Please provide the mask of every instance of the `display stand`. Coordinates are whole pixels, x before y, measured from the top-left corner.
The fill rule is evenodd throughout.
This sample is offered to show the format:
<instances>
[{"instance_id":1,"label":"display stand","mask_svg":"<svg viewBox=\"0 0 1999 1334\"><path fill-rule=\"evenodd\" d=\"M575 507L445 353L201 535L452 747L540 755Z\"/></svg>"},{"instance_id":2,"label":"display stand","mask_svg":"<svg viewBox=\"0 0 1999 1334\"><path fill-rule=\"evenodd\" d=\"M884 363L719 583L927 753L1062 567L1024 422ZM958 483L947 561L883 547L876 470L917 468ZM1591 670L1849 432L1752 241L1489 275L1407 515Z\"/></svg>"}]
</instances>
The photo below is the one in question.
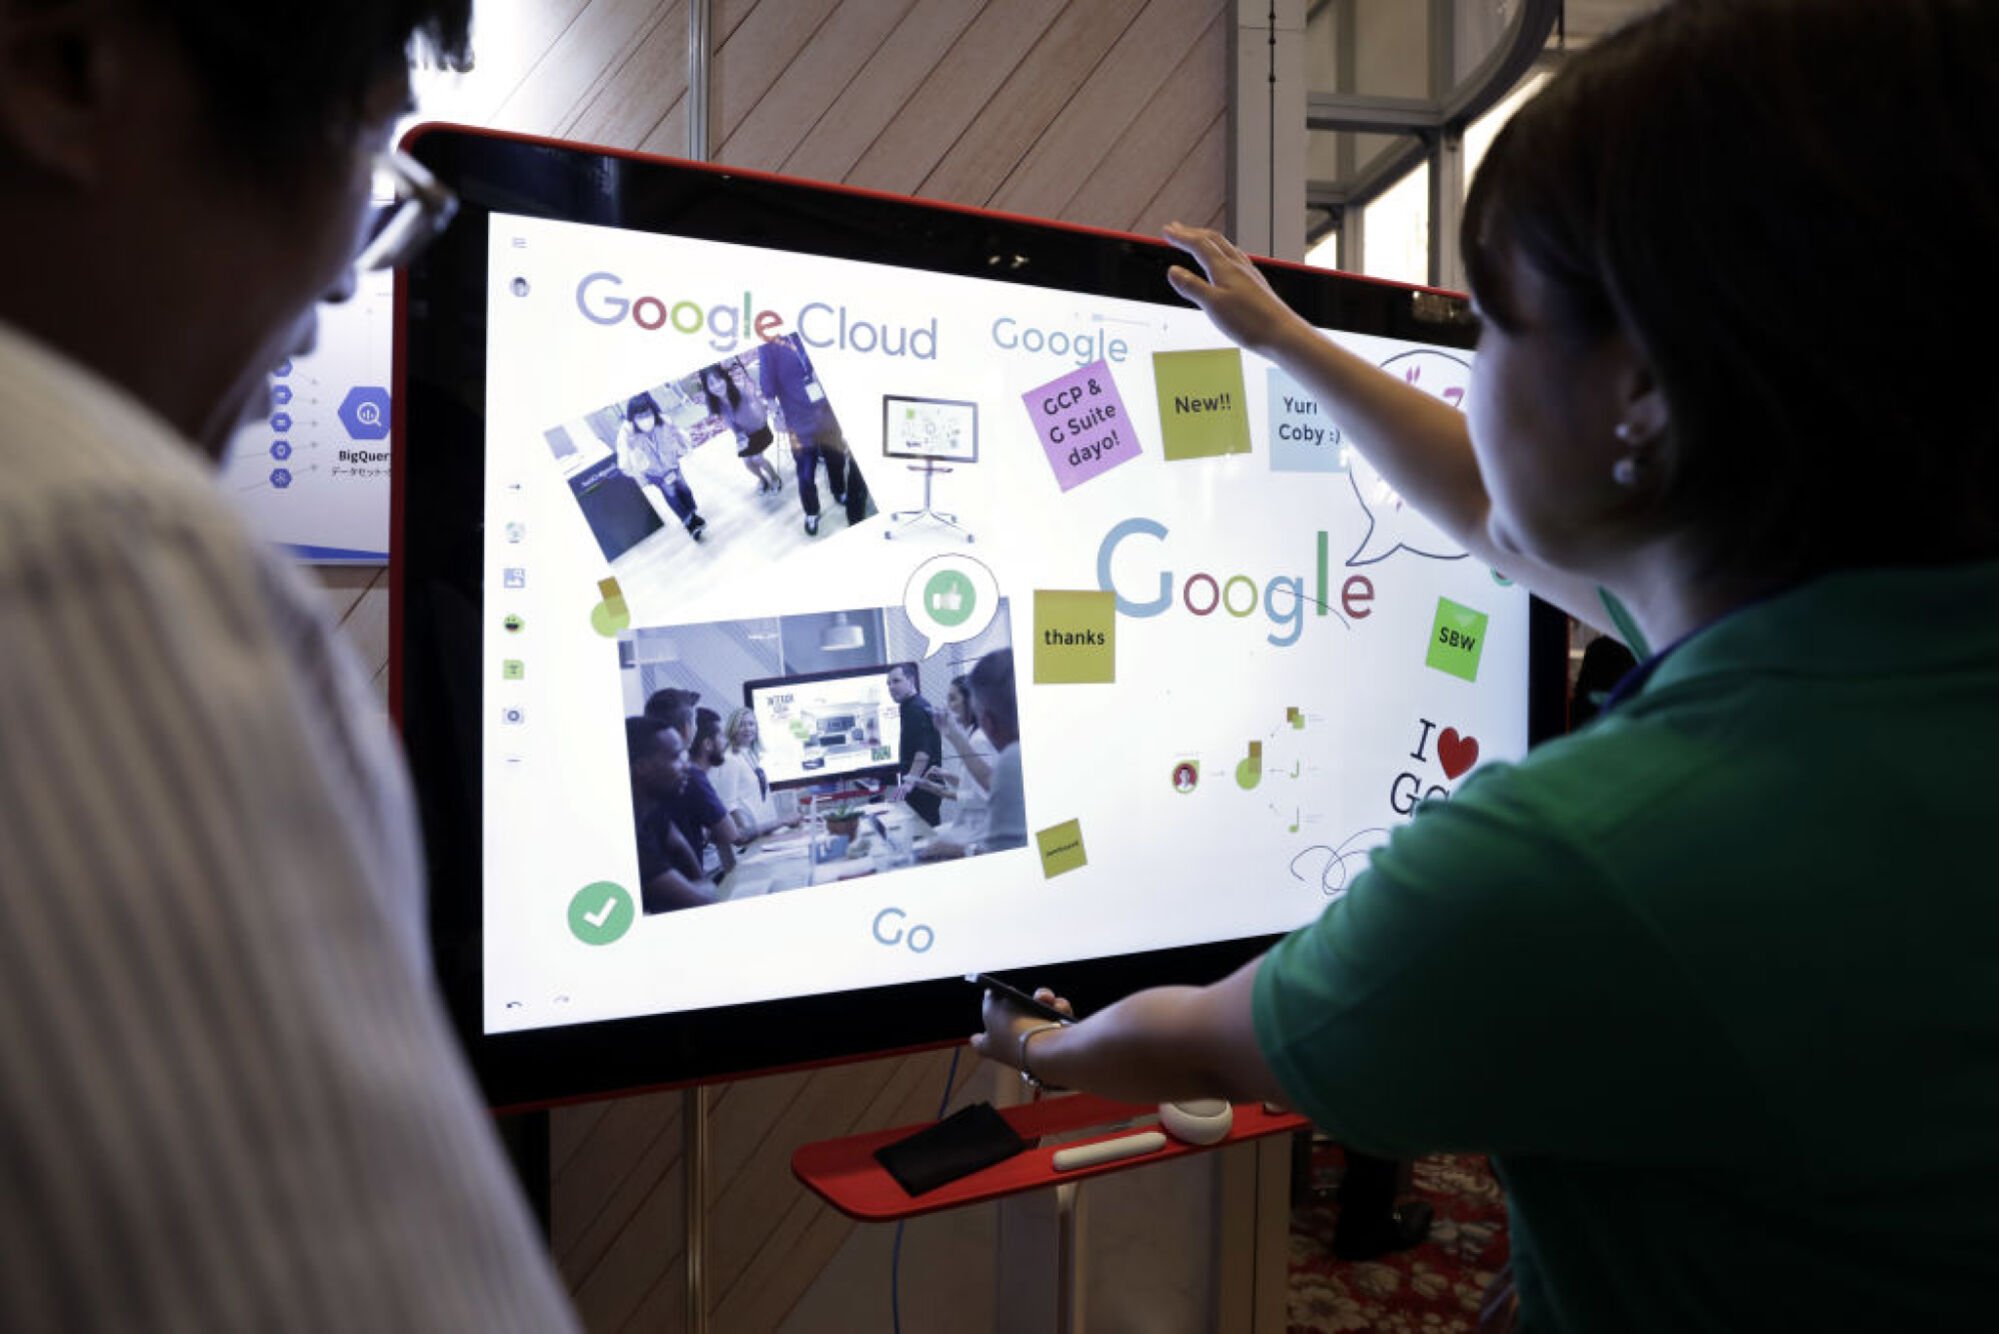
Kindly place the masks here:
<instances>
[{"instance_id":1,"label":"display stand","mask_svg":"<svg viewBox=\"0 0 1999 1334\"><path fill-rule=\"evenodd\" d=\"M923 503L920 509L893 512L889 517L894 525L884 531L884 539L891 540L909 535L910 530L926 522L950 530L968 544L974 541L973 534L961 524L956 515L935 510L932 506L932 479L935 475L951 473L954 469L937 466L934 461L926 460L922 463L910 465L910 470L922 474L924 481Z\"/></svg>"},{"instance_id":2,"label":"display stand","mask_svg":"<svg viewBox=\"0 0 1999 1334\"><path fill-rule=\"evenodd\" d=\"M913 1125L801 1145L792 1156L793 1175L838 1211L864 1222L891 1222L984 1202L1000 1201L1001 1261L1011 1280L1001 1288L997 1330L1053 1330L1060 1334L1081 1334L1078 1237L1081 1199L1078 1187L1085 1180L1307 1128L1310 1123L1300 1115L1271 1111L1256 1103L1235 1105L1230 1133L1215 1145L1197 1146L1173 1140L1150 1154L1057 1173L1051 1162L1057 1150L1150 1129L1158 1108L1077 1094L1000 1109L1002 1117L1034 1148L919 1196L910 1196L874 1158L875 1151L926 1127ZM1059 1136L1060 1144L1041 1142Z\"/></svg>"},{"instance_id":3,"label":"display stand","mask_svg":"<svg viewBox=\"0 0 1999 1334\"><path fill-rule=\"evenodd\" d=\"M696 1085L681 1092L685 1220L684 1256L687 1296L687 1334L708 1334L707 1310L706 1259L708 1223L709 1168L708 1099L706 1086Z\"/></svg>"}]
</instances>

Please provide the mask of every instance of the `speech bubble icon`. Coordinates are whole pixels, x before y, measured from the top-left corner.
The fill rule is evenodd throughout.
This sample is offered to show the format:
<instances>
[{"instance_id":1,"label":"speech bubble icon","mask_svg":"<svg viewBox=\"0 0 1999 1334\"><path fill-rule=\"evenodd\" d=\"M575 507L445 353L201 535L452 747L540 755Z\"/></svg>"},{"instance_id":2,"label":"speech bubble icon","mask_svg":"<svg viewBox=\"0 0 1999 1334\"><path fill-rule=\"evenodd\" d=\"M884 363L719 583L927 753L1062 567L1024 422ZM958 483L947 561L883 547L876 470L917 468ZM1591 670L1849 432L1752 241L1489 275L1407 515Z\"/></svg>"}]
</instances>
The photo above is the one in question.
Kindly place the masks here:
<instances>
[{"instance_id":1,"label":"speech bubble icon","mask_svg":"<svg viewBox=\"0 0 1999 1334\"><path fill-rule=\"evenodd\" d=\"M1349 454L1349 479L1357 500L1369 522L1368 530L1346 563L1350 568L1377 563L1400 551L1431 559L1448 560L1463 559L1469 554L1405 501L1368 461L1356 451ZM1459 358L1426 348L1396 355L1382 363L1382 369L1460 409L1471 380L1469 364Z\"/></svg>"},{"instance_id":2,"label":"speech bubble icon","mask_svg":"<svg viewBox=\"0 0 1999 1334\"><path fill-rule=\"evenodd\" d=\"M904 612L927 641L924 658L934 656L943 647L973 639L987 627L999 606L999 585L989 569L975 559L959 554L941 554L923 562L911 575L905 587Z\"/></svg>"}]
</instances>

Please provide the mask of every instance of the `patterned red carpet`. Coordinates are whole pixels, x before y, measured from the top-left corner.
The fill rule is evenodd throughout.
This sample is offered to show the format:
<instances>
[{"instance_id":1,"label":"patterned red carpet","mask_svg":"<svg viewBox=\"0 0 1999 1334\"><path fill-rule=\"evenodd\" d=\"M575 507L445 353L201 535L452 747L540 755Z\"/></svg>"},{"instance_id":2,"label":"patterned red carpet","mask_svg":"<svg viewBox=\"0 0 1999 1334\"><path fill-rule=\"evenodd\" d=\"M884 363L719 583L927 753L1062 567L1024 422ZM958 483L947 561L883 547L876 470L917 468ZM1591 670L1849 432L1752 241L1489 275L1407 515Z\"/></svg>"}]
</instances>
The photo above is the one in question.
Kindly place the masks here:
<instances>
[{"instance_id":1,"label":"patterned red carpet","mask_svg":"<svg viewBox=\"0 0 1999 1334\"><path fill-rule=\"evenodd\" d=\"M1332 1247L1337 1211L1331 1196L1345 1165L1337 1145L1313 1145L1311 1197L1301 1196L1292 1218L1288 1326L1290 1334L1317 1334L1322 1331L1382 1331L1394 1334L1456 1334L1476 1330L1483 1294L1508 1255L1505 1203L1500 1186L1481 1155L1443 1155L1418 1160L1414 1167L1414 1198L1428 1202L1436 1212L1427 1243L1371 1261L1351 1263L1334 1258Z\"/></svg>"}]
</instances>

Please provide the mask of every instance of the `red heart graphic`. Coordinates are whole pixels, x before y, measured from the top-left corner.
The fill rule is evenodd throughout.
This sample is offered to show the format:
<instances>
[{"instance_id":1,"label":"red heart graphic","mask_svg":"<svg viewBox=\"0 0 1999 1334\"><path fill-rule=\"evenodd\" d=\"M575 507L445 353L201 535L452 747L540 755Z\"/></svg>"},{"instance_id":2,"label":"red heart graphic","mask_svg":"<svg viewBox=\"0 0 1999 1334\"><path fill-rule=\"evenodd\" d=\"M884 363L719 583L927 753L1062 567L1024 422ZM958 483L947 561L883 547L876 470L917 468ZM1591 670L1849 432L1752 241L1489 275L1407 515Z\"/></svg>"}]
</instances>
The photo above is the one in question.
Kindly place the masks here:
<instances>
[{"instance_id":1,"label":"red heart graphic","mask_svg":"<svg viewBox=\"0 0 1999 1334\"><path fill-rule=\"evenodd\" d=\"M1479 744L1476 738L1459 734L1455 728L1445 728L1439 736L1437 752L1439 761L1447 778L1454 779L1469 770L1477 761L1479 753Z\"/></svg>"}]
</instances>

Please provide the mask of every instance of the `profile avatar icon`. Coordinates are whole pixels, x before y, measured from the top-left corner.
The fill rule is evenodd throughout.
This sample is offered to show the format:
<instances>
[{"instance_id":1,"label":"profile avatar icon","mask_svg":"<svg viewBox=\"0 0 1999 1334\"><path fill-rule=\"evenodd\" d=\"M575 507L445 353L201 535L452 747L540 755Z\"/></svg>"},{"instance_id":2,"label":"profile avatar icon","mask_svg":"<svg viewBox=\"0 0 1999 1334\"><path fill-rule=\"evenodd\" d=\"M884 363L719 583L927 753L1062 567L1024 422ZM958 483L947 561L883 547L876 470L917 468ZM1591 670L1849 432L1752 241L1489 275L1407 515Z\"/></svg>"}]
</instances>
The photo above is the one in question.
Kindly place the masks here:
<instances>
[{"instance_id":1,"label":"profile avatar icon","mask_svg":"<svg viewBox=\"0 0 1999 1334\"><path fill-rule=\"evenodd\" d=\"M1183 795L1192 793L1198 785L1199 777L1199 767L1197 761L1185 760L1176 765L1173 771L1173 784L1175 791Z\"/></svg>"}]
</instances>

